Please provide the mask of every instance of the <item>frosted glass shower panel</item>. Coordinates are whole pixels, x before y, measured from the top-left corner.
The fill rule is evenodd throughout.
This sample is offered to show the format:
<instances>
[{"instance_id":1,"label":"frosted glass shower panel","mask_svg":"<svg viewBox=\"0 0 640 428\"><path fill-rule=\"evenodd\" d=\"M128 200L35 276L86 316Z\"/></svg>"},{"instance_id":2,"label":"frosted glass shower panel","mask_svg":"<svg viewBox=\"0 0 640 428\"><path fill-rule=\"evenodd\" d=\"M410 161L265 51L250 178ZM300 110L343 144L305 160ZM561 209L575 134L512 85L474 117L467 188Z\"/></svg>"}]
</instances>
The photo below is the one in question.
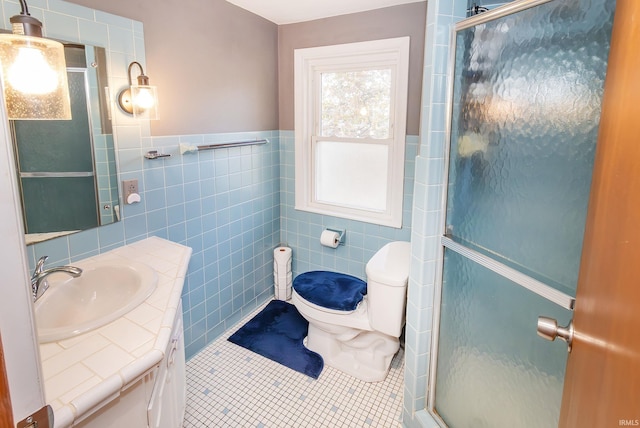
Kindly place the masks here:
<instances>
[{"instance_id":1,"label":"frosted glass shower panel","mask_svg":"<svg viewBox=\"0 0 640 428\"><path fill-rule=\"evenodd\" d=\"M447 222L447 234L458 241L481 248L512 265L525 266L533 275L571 295L575 293L591 178L615 2L602 0L573 0L569 2L555 1L457 32Z\"/></svg>"},{"instance_id":2,"label":"frosted glass shower panel","mask_svg":"<svg viewBox=\"0 0 640 428\"><path fill-rule=\"evenodd\" d=\"M559 415L568 346L562 341L548 342L536 335L536 325L538 314L556 318L561 325L566 325L571 317L571 313L466 258L447 249L445 256L445 273L443 284L435 393L436 410L449 427L534 428L557 426Z\"/></svg>"}]
</instances>

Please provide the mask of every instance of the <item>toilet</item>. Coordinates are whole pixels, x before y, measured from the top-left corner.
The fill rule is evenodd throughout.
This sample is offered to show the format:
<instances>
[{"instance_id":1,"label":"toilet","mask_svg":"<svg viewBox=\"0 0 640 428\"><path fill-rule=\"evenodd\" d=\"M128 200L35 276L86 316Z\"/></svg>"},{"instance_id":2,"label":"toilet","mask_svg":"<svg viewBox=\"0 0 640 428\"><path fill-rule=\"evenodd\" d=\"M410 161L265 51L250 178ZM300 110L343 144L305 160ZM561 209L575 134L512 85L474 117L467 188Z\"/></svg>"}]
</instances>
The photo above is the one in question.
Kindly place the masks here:
<instances>
[{"instance_id":1,"label":"toilet","mask_svg":"<svg viewBox=\"0 0 640 428\"><path fill-rule=\"evenodd\" d=\"M292 302L303 317L309 322L308 335L304 342L306 347L322 356L326 364L364 381L371 382L384 380L389 370L392 358L399 349L399 340L405 320L406 295L410 262L410 242L397 241L386 244L370 259L366 266L367 282L346 274L323 271L306 272L297 276L293 281Z\"/></svg>"}]
</instances>

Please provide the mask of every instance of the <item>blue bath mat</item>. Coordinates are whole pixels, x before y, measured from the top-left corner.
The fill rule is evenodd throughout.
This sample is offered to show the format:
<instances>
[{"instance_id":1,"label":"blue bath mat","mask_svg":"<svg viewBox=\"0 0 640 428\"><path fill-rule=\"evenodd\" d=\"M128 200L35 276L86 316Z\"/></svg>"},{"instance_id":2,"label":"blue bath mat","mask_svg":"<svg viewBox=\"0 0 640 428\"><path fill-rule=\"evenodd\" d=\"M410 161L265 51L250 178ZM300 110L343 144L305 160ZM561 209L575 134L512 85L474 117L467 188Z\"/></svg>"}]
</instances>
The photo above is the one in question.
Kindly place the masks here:
<instances>
[{"instance_id":1,"label":"blue bath mat","mask_svg":"<svg viewBox=\"0 0 640 428\"><path fill-rule=\"evenodd\" d=\"M302 341L306 337L308 330L308 322L300 315L295 306L284 301L278 300L272 300L263 310L228 338L229 341L313 378L317 379L323 369L324 363L320 355L305 348Z\"/></svg>"}]
</instances>

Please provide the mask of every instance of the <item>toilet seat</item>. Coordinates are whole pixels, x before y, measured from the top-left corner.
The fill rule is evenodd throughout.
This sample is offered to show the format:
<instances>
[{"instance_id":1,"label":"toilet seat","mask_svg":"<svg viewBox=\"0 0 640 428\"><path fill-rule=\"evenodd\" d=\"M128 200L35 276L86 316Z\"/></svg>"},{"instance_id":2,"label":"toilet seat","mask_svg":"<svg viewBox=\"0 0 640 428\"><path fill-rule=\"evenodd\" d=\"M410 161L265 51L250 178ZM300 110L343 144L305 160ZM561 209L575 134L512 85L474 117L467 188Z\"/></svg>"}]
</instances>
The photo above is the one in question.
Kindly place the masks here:
<instances>
[{"instance_id":1,"label":"toilet seat","mask_svg":"<svg viewBox=\"0 0 640 428\"><path fill-rule=\"evenodd\" d=\"M331 325L335 328L352 328L367 331L373 330L369 323L367 309L367 301L365 297L355 310L351 311L342 311L330 309L320 306L306 300L296 292L295 287L292 291L292 304L294 304L302 316L309 321L311 319L317 322L327 325Z\"/></svg>"},{"instance_id":2,"label":"toilet seat","mask_svg":"<svg viewBox=\"0 0 640 428\"><path fill-rule=\"evenodd\" d=\"M320 308L337 311L346 314L354 312L367 293L367 283L353 276L345 274L327 271L312 271L300 274L293 280L293 288L302 299Z\"/></svg>"}]
</instances>

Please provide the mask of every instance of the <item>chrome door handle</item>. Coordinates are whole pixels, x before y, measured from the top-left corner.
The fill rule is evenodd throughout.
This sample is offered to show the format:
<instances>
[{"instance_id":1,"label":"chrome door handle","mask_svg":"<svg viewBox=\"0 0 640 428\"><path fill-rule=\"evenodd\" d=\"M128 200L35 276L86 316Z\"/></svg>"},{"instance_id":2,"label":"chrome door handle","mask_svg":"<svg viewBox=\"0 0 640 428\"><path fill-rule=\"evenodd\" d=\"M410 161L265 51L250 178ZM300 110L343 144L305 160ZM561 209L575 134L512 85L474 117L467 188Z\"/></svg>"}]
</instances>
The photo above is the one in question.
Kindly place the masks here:
<instances>
[{"instance_id":1,"label":"chrome door handle","mask_svg":"<svg viewBox=\"0 0 640 428\"><path fill-rule=\"evenodd\" d=\"M553 341L558 337L566 342L568 346L568 352L571 352L572 342L574 335L573 321L571 320L566 327L558 326L557 321L552 318L541 316L539 316L537 323L537 334L546 340Z\"/></svg>"}]
</instances>

